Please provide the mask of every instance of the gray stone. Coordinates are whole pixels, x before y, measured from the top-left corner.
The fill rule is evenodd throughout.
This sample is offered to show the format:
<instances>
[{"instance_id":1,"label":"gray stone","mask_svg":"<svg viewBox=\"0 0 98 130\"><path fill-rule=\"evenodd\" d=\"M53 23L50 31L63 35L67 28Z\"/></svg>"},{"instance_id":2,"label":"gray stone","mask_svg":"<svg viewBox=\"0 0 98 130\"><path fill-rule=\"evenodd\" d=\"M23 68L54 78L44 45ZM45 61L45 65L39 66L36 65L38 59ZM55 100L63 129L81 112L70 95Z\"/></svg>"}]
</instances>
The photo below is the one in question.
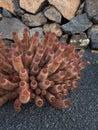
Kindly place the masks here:
<instances>
[{"instance_id":1,"label":"gray stone","mask_svg":"<svg viewBox=\"0 0 98 130\"><path fill-rule=\"evenodd\" d=\"M32 27L39 26L44 24L48 21L47 20L43 14L44 13L39 13L35 15L31 14L27 14L27 13L23 15L22 16L22 20L27 26Z\"/></svg>"},{"instance_id":2,"label":"gray stone","mask_svg":"<svg viewBox=\"0 0 98 130\"><path fill-rule=\"evenodd\" d=\"M98 0L85 0L85 12L87 12L89 17L91 18L97 14L98 14Z\"/></svg>"},{"instance_id":3,"label":"gray stone","mask_svg":"<svg viewBox=\"0 0 98 130\"><path fill-rule=\"evenodd\" d=\"M40 37L39 41L41 42L43 37L43 32L42 27L38 27L30 29L30 36L34 35L35 32L38 32Z\"/></svg>"},{"instance_id":4,"label":"gray stone","mask_svg":"<svg viewBox=\"0 0 98 130\"><path fill-rule=\"evenodd\" d=\"M98 24L98 14L94 16L93 19L93 23Z\"/></svg>"},{"instance_id":5,"label":"gray stone","mask_svg":"<svg viewBox=\"0 0 98 130\"><path fill-rule=\"evenodd\" d=\"M50 24L46 24L43 26L43 30L45 33L50 31L55 33L57 37L58 35L60 37L62 35L62 31L60 25L56 23L52 23Z\"/></svg>"},{"instance_id":6,"label":"gray stone","mask_svg":"<svg viewBox=\"0 0 98 130\"><path fill-rule=\"evenodd\" d=\"M12 32L17 32L18 33L20 38L22 38L22 33L25 27L26 29L26 26L19 20L15 18L9 18L3 17L3 18L0 22L0 36L4 39L12 39Z\"/></svg>"},{"instance_id":7,"label":"gray stone","mask_svg":"<svg viewBox=\"0 0 98 130\"><path fill-rule=\"evenodd\" d=\"M5 9L2 10L2 15L5 17L12 17L11 13Z\"/></svg>"},{"instance_id":8,"label":"gray stone","mask_svg":"<svg viewBox=\"0 0 98 130\"><path fill-rule=\"evenodd\" d=\"M88 37L87 39L87 35L84 33L80 33L82 34L72 35L72 36L70 40L70 43L75 45L76 47L76 49L84 49L88 47L90 41Z\"/></svg>"},{"instance_id":9,"label":"gray stone","mask_svg":"<svg viewBox=\"0 0 98 130\"><path fill-rule=\"evenodd\" d=\"M61 18L62 18L61 14L57 11L57 9L52 6L48 7L46 10L45 8L44 14L48 19L54 21L58 23L61 23Z\"/></svg>"},{"instance_id":10,"label":"gray stone","mask_svg":"<svg viewBox=\"0 0 98 130\"><path fill-rule=\"evenodd\" d=\"M98 25L93 25L88 31L87 33L89 38L91 39L91 49L98 49Z\"/></svg>"},{"instance_id":11,"label":"gray stone","mask_svg":"<svg viewBox=\"0 0 98 130\"><path fill-rule=\"evenodd\" d=\"M82 32L87 30L88 28L92 26L92 22L90 22L90 20L88 18L86 13L83 14L79 16L77 16L74 18L69 22L68 23L61 26L65 33L66 32L73 34L78 33L82 33Z\"/></svg>"}]
</instances>

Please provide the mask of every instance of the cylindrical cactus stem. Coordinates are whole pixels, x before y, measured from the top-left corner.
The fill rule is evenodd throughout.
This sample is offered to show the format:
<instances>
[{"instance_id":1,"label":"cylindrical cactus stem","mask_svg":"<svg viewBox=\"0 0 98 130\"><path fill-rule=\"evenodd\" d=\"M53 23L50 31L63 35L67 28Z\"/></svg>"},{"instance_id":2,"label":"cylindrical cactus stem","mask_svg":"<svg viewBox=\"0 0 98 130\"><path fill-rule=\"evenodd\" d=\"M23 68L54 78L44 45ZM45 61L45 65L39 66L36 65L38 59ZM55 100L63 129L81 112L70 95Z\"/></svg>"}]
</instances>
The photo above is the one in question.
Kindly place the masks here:
<instances>
[{"instance_id":1,"label":"cylindrical cactus stem","mask_svg":"<svg viewBox=\"0 0 98 130\"><path fill-rule=\"evenodd\" d=\"M21 111L21 107L22 103L18 100L20 99L16 99L14 103L14 110L15 108L16 112L20 112Z\"/></svg>"},{"instance_id":2,"label":"cylindrical cactus stem","mask_svg":"<svg viewBox=\"0 0 98 130\"><path fill-rule=\"evenodd\" d=\"M47 92L46 91L44 88L41 92L41 95L44 96L45 96Z\"/></svg>"},{"instance_id":3,"label":"cylindrical cactus stem","mask_svg":"<svg viewBox=\"0 0 98 130\"><path fill-rule=\"evenodd\" d=\"M24 89L29 89L29 85L26 81L22 80L24 81L20 81L19 84L19 90L22 91Z\"/></svg>"},{"instance_id":4,"label":"cylindrical cactus stem","mask_svg":"<svg viewBox=\"0 0 98 130\"><path fill-rule=\"evenodd\" d=\"M1 53L0 54L0 60L1 58L4 62L6 60L5 56Z\"/></svg>"},{"instance_id":5,"label":"cylindrical cactus stem","mask_svg":"<svg viewBox=\"0 0 98 130\"><path fill-rule=\"evenodd\" d=\"M72 80L66 80L62 82L64 83L63 84L65 85L64 89L65 88L69 86L71 86L72 82Z\"/></svg>"},{"instance_id":6,"label":"cylindrical cactus stem","mask_svg":"<svg viewBox=\"0 0 98 130\"><path fill-rule=\"evenodd\" d=\"M28 50L31 51L35 53L36 49L37 45L38 47L39 39L39 33L37 32L34 34L35 35L31 37L29 42L30 44L30 46Z\"/></svg>"},{"instance_id":7,"label":"cylindrical cactus stem","mask_svg":"<svg viewBox=\"0 0 98 130\"><path fill-rule=\"evenodd\" d=\"M77 54L78 57L81 58L82 58L83 54L84 54L84 50L80 50Z\"/></svg>"},{"instance_id":8,"label":"cylindrical cactus stem","mask_svg":"<svg viewBox=\"0 0 98 130\"><path fill-rule=\"evenodd\" d=\"M57 93L54 94L57 99L62 99L64 96L65 95L61 92Z\"/></svg>"},{"instance_id":9,"label":"cylindrical cactus stem","mask_svg":"<svg viewBox=\"0 0 98 130\"><path fill-rule=\"evenodd\" d=\"M24 56L24 60L23 63L24 61L24 65L26 68L30 68L29 67L32 61L32 59L34 55L31 51L27 51Z\"/></svg>"},{"instance_id":10,"label":"cylindrical cactus stem","mask_svg":"<svg viewBox=\"0 0 98 130\"><path fill-rule=\"evenodd\" d=\"M47 92L45 97L46 97L47 100L51 103L51 102L55 102L56 97L52 94L49 92Z\"/></svg>"},{"instance_id":11,"label":"cylindrical cactus stem","mask_svg":"<svg viewBox=\"0 0 98 130\"><path fill-rule=\"evenodd\" d=\"M64 80L67 80L73 78L76 74L77 76L78 71L77 68L73 68L66 70L66 71L65 75Z\"/></svg>"},{"instance_id":12,"label":"cylindrical cactus stem","mask_svg":"<svg viewBox=\"0 0 98 130\"><path fill-rule=\"evenodd\" d=\"M69 92L68 94L68 89L63 89L63 92L62 92L64 96L68 96Z\"/></svg>"},{"instance_id":13,"label":"cylindrical cactus stem","mask_svg":"<svg viewBox=\"0 0 98 130\"><path fill-rule=\"evenodd\" d=\"M14 69L18 72L22 69L24 68L22 60L21 55L19 52L15 52L12 56L12 63L14 67Z\"/></svg>"},{"instance_id":14,"label":"cylindrical cactus stem","mask_svg":"<svg viewBox=\"0 0 98 130\"><path fill-rule=\"evenodd\" d=\"M42 107L44 102L43 103L43 99L39 96L36 96L35 98L35 102L36 106L41 107Z\"/></svg>"},{"instance_id":15,"label":"cylindrical cactus stem","mask_svg":"<svg viewBox=\"0 0 98 130\"><path fill-rule=\"evenodd\" d=\"M8 91L1 88L0 89L0 97L8 93Z\"/></svg>"},{"instance_id":16,"label":"cylindrical cactus stem","mask_svg":"<svg viewBox=\"0 0 98 130\"><path fill-rule=\"evenodd\" d=\"M29 102L30 100L30 91L28 89L25 89L21 90L21 91L19 95L19 101L24 104Z\"/></svg>"},{"instance_id":17,"label":"cylindrical cactus stem","mask_svg":"<svg viewBox=\"0 0 98 130\"><path fill-rule=\"evenodd\" d=\"M33 90L37 88L37 81L36 80L32 80L30 83L31 90L32 88Z\"/></svg>"},{"instance_id":18,"label":"cylindrical cactus stem","mask_svg":"<svg viewBox=\"0 0 98 130\"><path fill-rule=\"evenodd\" d=\"M69 63L69 59L66 57L65 57L60 65L59 69L65 69L66 65L67 67Z\"/></svg>"},{"instance_id":19,"label":"cylindrical cactus stem","mask_svg":"<svg viewBox=\"0 0 98 130\"><path fill-rule=\"evenodd\" d=\"M10 94L5 94L7 95L2 95L4 96L0 97L0 106L1 106L7 102L9 100Z\"/></svg>"},{"instance_id":20,"label":"cylindrical cactus stem","mask_svg":"<svg viewBox=\"0 0 98 130\"><path fill-rule=\"evenodd\" d=\"M48 32L47 32L44 37L42 41L43 46L45 49L48 39Z\"/></svg>"},{"instance_id":21,"label":"cylindrical cactus stem","mask_svg":"<svg viewBox=\"0 0 98 130\"><path fill-rule=\"evenodd\" d=\"M31 67L33 67L33 64L38 65L39 65L39 64L41 60L41 56L37 55L35 55L31 64Z\"/></svg>"},{"instance_id":22,"label":"cylindrical cactus stem","mask_svg":"<svg viewBox=\"0 0 98 130\"><path fill-rule=\"evenodd\" d=\"M27 70L23 68L23 70L22 68L19 72L19 75L20 79L25 81L28 82L29 81L29 77L28 72Z\"/></svg>"},{"instance_id":23,"label":"cylindrical cactus stem","mask_svg":"<svg viewBox=\"0 0 98 130\"><path fill-rule=\"evenodd\" d=\"M0 39L0 51L2 52L7 48L5 44L1 38Z\"/></svg>"},{"instance_id":24,"label":"cylindrical cactus stem","mask_svg":"<svg viewBox=\"0 0 98 130\"><path fill-rule=\"evenodd\" d=\"M73 88L77 88L79 85L78 81L74 80L73 79L71 87Z\"/></svg>"},{"instance_id":25,"label":"cylindrical cactus stem","mask_svg":"<svg viewBox=\"0 0 98 130\"><path fill-rule=\"evenodd\" d=\"M39 65L33 64L33 68L32 66L31 71L30 73L35 76L36 75L39 73L40 69L38 66Z\"/></svg>"},{"instance_id":26,"label":"cylindrical cactus stem","mask_svg":"<svg viewBox=\"0 0 98 130\"><path fill-rule=\"evenodd\" d=\"M0 80L0 86L2 89L9 90L15 90L13 89L17 88L18 84L17 83L13 83L10 81L4 78L3 78L1 79Z\"/></svg>"},{"instance_id":27,"label":"cylindrical cactus stem","mask_svg":"<svg viewBox=\"0 0 98 130\"><path fill-rule=\"evenodd\" d=\"M23 42L25 42L25 50L27 50L28 49L30 45L29 44L29 30L26 28L25 27L23 34Z\"/></svg>"},{"instance_id":28,"label":"cylindrical cactus stem","mask_svg":"<svg viewBox=\"0 0 98 130\"><path fill-rule=\"evenodd\" d=\"M54 58L55 62L60 63L60 65L63 61L64 59L64 55L65 54L61 53Z\"/></svg>"},{"instance_id":29,"label":"cylindrical cactus stem","mask_svg":"<svg viewBox=\"0 0 98 130\"><path fill-rule=\"evenodd\" d=\"M35 64L37 64L37 66L40 62L42 58L44 51L41 47L42 46L37 46L40 48L37 48L35 55L32 61L32 65Z\"/></svg>"},{"instance_id":30,"label":"cylindrical cactus stem","mask_svg":"<svg viewBox=\"0 0 98 130\"><path fill-rule=\"evenodd\" d=\"M56 56L60 54L62 52L64 52L66 47L65 43L61 43L60 45L59 43L59 46L55 54L55 59L56 57Z\"/></svg>"},{"instance_id":31,"label":"cylindrical cactus stem","mask_svg":"<svg viewBox=\"0 0 98 130\"><path fill-rule=\"evenodd\" d=\"M35 99L36 96L35 93L31 93L31 99Z\"/></svg>"},{"instance_id":32,"label":"cylindrical cactus stem","mask_svg":"<svg viewBox=\"0 0 98 130\"><path fill-rule=\"evenodd\" d=\"M13 54L9 53L7 55L8 62L12 65L12 55Z\"/></svg>"},{"instance_id":33,"label":"cylindrical cactus stem","mask_svg":"<svg viewBox=\"0 0 98 130\"><path fill-rule=\"evenodd\" d=\"M68 108L70 105L70 100L68 99L63 99L65 100L60 99L56 99L56 101L50 104L53 106L57 108Z\"/></svg>"},{"instance_id":34,"label":"cylindrical cactus stem","mask_svg":"<svg viewBox=\"0 0 98 130\"><path fill-rule=\"evenodd\" d=\"M54 74L49 77L50 80L58 81L62 80L65 76L66 72L64 71L60 71Z\"/></svg>"},{"instance_id":35,"label":"cylindrical cactus stem","mask_svg":"<svg viewBox=\"0 0 98 130\"><path fill-rule=\"evenodd\" d=\"M1 58L0 60L0 68L4 71L9 73L14 72L12 70L12 66L7 62L2 60Z\"/></svg>"},{"instance_id":36,"label":"cylindrical cactus stem","mask_svg":"<svg viewBox=\"0 0 98 130\"><path fill-rule=\"evenodd\" d=\"M62 85L60 84L56 85L52 86L54 87L49 88L49 92L54 93L58 93L62 91Z\"/></svg>"},{"instance_id":37,"label":"cylindrical cactus stem","mask_svg":"<svg viewBox=\"0 0 98 130\"><path fill-rule=\"evenodd\" d=\"M50 61L54 60L54 51L50 49L49 51L48 49L48 53L46 58L45 59L50 62Z\"/></svg>"},{"instance_id":38,"label":"cylindrical cactus stem","mask_svg":"<svg viewBox=\"0 0 98 130\"><path fill-rule=\"evenodd\" d=\"M16 43L12 43L14 44L11 44L11 48L13 52L18 52L19 51L19 47Z\"/></svg>"},{"instance_id":39,"label":"cylindrical cactus stem","mask_svg":"<svg viewBox=\"0 0 98 130\"><path fill-rule=\"evenodd\" d=\"M41 94L42 90L40 88L36 88L35 91L36 96L37 95Z\"/></svg>"},{"instance_id":40,"label":"cylindrical cactus stem","mask_svg":"<svg viewBox=\"0 0 98 130\"><path fill-rule=\"evenodd\" d=\"M55 62L55 60L47 64L47 68L48 68L49 75L53 73L59 68L60 64L60 63Z\"/></svg>"},{"instance_id":41,"label":"cylindrical cactus stem","mask_svg":"<svg viewBox=\"0 0 98 130\"><path fill-rule=\"evenodd\" d=\"M0 98L0 106L1 106L7 102L7 101L15 99L17 97L17 93L15 92L10 93L12 92L10 92L6 94L1 97Z\"/></svg>"},{"instance_id":42,"label":"cylindrical cactus stem","mask_svg":"<svg viewBox=\"0 0 98 130\"><path fill-rule=\"evenodd\" d=\"M51 81L47 79L48 80L43 80L43 81L38 83L38 86L42 89L46 89L50 87L51 87L52 81Z\"/></svg>"},{"instance_id":43,"label":"cylindrical cactus stem","mask_svg":"<svg viewBox=\"0 0 98 130\"><path fill-rule=\"evenodd\" d=\"M83 60L81 60L79 64L79 69L81 70L85 68L86 64L87 63Z\"/></svg>"},{"instance_id":44,"label":"cylindrical cactus stem","mask_svg":"<svg viewBox=\"0 0 98 130\"><path fill-rule=\"evenodd\" d=\"M73 78L74 80L78 80L78 79L82 78L83 74L82 76L82 73L78 72L77 75L76 74Z\"/></svg>"},{"instance_id":45,"label":"cylindrical cactus stem","mask_svg":"<svg viewBox=\"0 0 98 130\"><path fill-rule=\"evenodd\" d=\"M47 68L43 68L43 70L42 68L37 77L37 80L42 81L47 79L48 75L48 69Z\"/></svg>"},{"instance_id":46,"label":"cylindrical cactus stem","mask_svg":"<svg viewBox=\"0 0 98 130\"><path fill-rule=\"evenodd\" d=\"M19 45L20 41L20 40L17 33L15 32L12 33L14 42Z\"/></svg>"},{"instance_id":47,"label":"cylindrical cactus stem","mask_svg":"<svg viewBox=\"0 0 98 130\"><path fill-rule=\"evenodd\" d=\"M0 80L2 78L9 79L9 75L3 74L5 73L0 72Z\"/></svg>"}]
</instances>

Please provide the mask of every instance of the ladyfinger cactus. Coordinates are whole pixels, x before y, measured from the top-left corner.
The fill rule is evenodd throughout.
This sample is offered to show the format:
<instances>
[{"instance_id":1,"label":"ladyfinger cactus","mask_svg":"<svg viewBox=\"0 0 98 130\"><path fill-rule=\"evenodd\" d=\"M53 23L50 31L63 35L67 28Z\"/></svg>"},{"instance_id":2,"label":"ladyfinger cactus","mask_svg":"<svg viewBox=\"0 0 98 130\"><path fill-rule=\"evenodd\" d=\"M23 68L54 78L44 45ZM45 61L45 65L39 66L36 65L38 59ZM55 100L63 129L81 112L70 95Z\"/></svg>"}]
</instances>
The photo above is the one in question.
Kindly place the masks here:
<instances>
[{"instance_id":1,"label":"ladyfinger cactus","mask_svg":"<svg viewBox=\"0 0 98 130\"><path fill-rule=\"evenodd\" d=\"M22 104L26 104L26 103L34 101L36 105L36 106L41 107L44 105L44 99L48 100L49 103L55 107L60 108L66 108L70 106L70 101L68 97L69 91L70 90L74 88L78 87L78 79L80 79L82 74L79 72L86 66L85 62L82 58L83 52L81 51L76 53L75 46L71 44L67 45L66 43L60 43L55 34L50 32L46 33L42 41L42 43L39 43L39 35L37 32L31 37L30 38L28 29L24 29L23 35L23 39L21 41L18 36L19 35L14 32L13 34L13 38L14 42L11 46L12 47L7 47L4 43L2 39L0 39L0 106L1 106L5 103L10 100L14 100L14 107L17 112L20 112Z\"/></svg>"}]
</instances>

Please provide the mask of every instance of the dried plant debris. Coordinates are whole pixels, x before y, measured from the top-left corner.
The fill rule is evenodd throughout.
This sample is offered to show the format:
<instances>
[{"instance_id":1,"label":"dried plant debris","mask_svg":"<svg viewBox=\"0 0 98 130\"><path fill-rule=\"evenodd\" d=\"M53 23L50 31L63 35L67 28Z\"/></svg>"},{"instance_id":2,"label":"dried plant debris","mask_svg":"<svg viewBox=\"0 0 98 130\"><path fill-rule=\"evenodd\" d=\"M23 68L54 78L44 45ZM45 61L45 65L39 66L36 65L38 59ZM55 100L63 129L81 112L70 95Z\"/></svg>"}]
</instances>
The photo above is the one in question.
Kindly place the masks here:
<instances>
[{"instance_id":1,"label":"dried plant debris","mask_svg":"<svg viewBox=\"0 0 98 130\"><path fill-rule=\"evenodd\" d=\"M45 35L42 41L42 43L39 43L39 34L36 32L31 38L29 35L29 30L25 27L23 34L23 38L24 39L20 40L18 34L14 32L13 33L13 37L14 43L10 46L12 47L7 47L4 43L2 39L0 39L0 106L1 106L7 102L7 101L14 100L14 107L17 112L20 112L21 110L22 105L27 103L30 102L34 102L38 107L42 107L44 104L44 100L47 99L50 104L55 107L60 108L66 108L70 106L70 99L68 98L69 90L73 89L78 87L78 79L80 79L82 75L80 71L84 68L86 64L84 60L82 59L83 51L76 52L75 50L75 46L71 44L69 46L65 43L60 43L54 33L48 32Z\"/></svg>"}]
</instances>

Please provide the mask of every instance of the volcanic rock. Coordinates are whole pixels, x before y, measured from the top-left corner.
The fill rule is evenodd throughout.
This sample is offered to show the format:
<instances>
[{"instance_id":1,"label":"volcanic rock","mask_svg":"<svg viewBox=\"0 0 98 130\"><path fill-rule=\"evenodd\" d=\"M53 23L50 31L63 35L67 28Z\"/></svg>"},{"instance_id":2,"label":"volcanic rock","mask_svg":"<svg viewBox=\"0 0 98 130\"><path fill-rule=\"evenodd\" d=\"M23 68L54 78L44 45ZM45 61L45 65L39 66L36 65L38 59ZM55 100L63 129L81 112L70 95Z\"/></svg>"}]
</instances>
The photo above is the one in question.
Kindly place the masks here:
<instances>
[{"instance_id":1,"label":"volcanic rock","mask_svg":"<svg viewBox=\"0 0 98 130\"><path fill-rule=\"evenodd\" d=\"M39 9L41 5L45 0L20 0L20 7L27 11L31 13L36 13L38 9Z\"/></svg>"},{"instance_id":2,"label":"volcanic rock","mask_svg":"<svg viewBox=\"0 0 98 130\"><path fill-rule=\"evenodd\" d=\"M32 27L39 26L44 24L48 21L47 20L43 14L44 13L39 13L35 15L26 13L23 15L22 16L22 20L27 26Z\"/></svg>"},{"instance_id":3,"label":"volcanic rock","mask_svg":"<svg viewBox=\"0 0 98 130\"><path fill-rule=\"evenodd\" d=\"M71 21L66 24L62 25L62 30L63 28L64 32L67 32L73 34L77 33L81 33L86 30L93 25L92 24L92 23L88 18L86 13L83 14L79 16L77 16L71 20Z\"/></svg>"},{"instance_id":4,"label":"volcanic rock","mask_svg":"<svg viewBox=\"0 0 98 130\"><path fill-rule=\"evenodd\" d=\"M59 11L63 16L65 18L69 20L73 18L75 16L75 12L76 12L80 4L80 0L48 0L50 4L54 5Z\"/></svg>"},{"instance_id":5,"label":"volcanic rock","mask_svg":"<svg viewBox=\"0 0 98 130\"><path fill-rule=\"evenodd\" d=\"M91 39L91 48L94 49L98 49L98 25L93 25L88 31L87 33L89 38Z\"/></svg>"},{"instance_id":6,"label":"volcanic rock","mask_svg":"<svg viewBox=\"0 0 98 130\"><path fill-rule=\"evenodd\" d=\"M57 11L57 9L52 6L49 7L45 10L44 15L50 20L54 21L58 23L61 23L61 18L62 18L61 14Z\"/></svg>"},{"instance_id":7,"label":"volcanic rock","mask_svg":"<svg viewBox=\"0 0 98 130\"><path fill-rule=\"evenodd\" d=\"M12 39L12 32L17 32L19 35L21 39L22 37L22 33L25 27L26 29L26 26L19 20L15 18L9 18L3 17L3 18L0 22L0 36L4 39Z\"/></svg>"},{"instance_id":8,"label":"volcanic rock","mask_svg":"<svg viewBox=\"0 0 98 130\"><path fill-rule=\"evenodd\" d=\"M85 0L85 12L87 12L89 17L91 18L98 14L98 0Z\"/></svg>"},{"instance_id":9,"label":"volcanic rock","mask_svg":"<svg viewBox=\"0 0 98 130\"><path fill-rule=\"evenodd\" d=\"M55 33L57 36L61 36L62 35L62 31L59 24L55 23L51 23L53 24L45 24L43 27L43 29L45 33L50 31Z\"/></svg>"}]
</instances>

